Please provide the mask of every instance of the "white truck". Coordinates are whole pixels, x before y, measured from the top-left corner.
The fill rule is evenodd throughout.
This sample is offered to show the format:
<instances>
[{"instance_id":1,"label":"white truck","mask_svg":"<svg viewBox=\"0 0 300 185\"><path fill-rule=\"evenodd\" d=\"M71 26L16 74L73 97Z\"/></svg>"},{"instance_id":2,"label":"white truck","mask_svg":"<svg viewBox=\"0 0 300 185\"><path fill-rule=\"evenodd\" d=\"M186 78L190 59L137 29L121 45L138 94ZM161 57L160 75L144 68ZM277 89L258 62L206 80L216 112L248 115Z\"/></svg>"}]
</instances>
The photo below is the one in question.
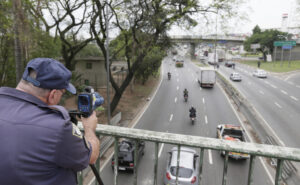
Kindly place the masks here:
<instances>
[{"instance_id":1,"label":"white truck","mask_svg":"<svg viewBox=\"0 0 300 185\"><path fill-rule=\"evenodd\" d=\"M214 85L216 81L216 72L214 68L210 67L201 67L199 72L198 73L198 82L200 85L200 87L209 87L213 88Z\"/></svg>"}]
</instances>

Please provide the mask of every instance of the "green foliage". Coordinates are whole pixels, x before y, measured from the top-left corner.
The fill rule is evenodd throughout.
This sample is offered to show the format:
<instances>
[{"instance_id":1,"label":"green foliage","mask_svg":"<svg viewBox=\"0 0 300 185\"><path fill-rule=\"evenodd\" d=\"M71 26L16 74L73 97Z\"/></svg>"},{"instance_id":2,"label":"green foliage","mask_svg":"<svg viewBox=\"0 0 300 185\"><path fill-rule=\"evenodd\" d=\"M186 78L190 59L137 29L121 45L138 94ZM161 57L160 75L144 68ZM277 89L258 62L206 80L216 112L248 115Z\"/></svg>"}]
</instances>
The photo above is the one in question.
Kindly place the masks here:
<instances>
[{"instance_id":1,"label":"green foliage","mask_svg":"<svg viewBox=\"0 0 300 185\"><path fill-rule=\"evenodd\" d=\"M31 39L32 44L32 48L30 56L32 58L42 57L53 58L57 58L60 56L61 44L60 40L49 35L49 33L45 33L47 32L41 30L35 29Z\"/></svg>"},{"instance_id":2,"label":"green foliage","mask_svg":"<svg viewBox=\"0 0 300 185\"><path fill-rule=\"evenodd\" d=\"M272 29L268 29L264 31L261 31L259 27L257 26L253 29L253 33L252 36L247 39L244 43L244 47L246 51L252 51L251 46L251 44L255 44L259 43L261 47L258 49L256 50L258 51L262 53L263 53L265 59L266 54L269 53L273 54L274 47L273 45L274 41L283 40L288 36L288 33Z\"/></svg>"},{"instance_id":3,"label":"green foliage","mask_svg":"<svg viewBox=\"0 0 300 185\"><path fill-rule=\"evenodd\" d=\"M139 66L135 73L136 80L137 79L142 81L142 84L145 84L147 80L148 80L150 76L154 76L156 75L158 70L161 65L161 63L162 59L166 56L166 52L159 46L154 46L150 52L147 55Z\"/></svg>"},{"instance_id":4,"label":"green foliage","mask_svg":"<svg viewBox=\"0 0 300 185\"><path fill-rule=\"evenodd\" d=\"M103 57L103 55L101 51L98 46L92 43L90 43L82 49L77 55L77 57L81 58L90 57Z\"/></svg>"}]
</instances>

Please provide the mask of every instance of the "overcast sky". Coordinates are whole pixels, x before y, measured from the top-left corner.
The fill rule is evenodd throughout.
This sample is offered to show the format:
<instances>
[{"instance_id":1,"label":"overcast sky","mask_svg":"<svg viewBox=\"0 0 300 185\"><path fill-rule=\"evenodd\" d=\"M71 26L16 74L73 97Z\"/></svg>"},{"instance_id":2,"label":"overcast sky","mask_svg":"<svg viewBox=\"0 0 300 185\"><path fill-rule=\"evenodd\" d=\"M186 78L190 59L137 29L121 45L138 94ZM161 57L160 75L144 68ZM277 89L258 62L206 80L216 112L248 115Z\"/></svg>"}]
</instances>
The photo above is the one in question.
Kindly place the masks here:
<instances>
[{"instance_id":1,"label":"overcast sky","mask_svg":"<svg viewBox=\"0 0 300 185\"><path fill-rule=\"evenodd\" d=\"M251 31L255 25L259 25L262 28L277 28L281 27L282 21L282 14L287 13L288 15L288 26L296 26L296 4L296 0L249 0L247 4L253 10L249 10L249 13L248 13L250 21L249 23L243 26L242 31L245 32L251 32Z\"/></svg>"},{"instance_id":2,"label":"overcast sky","mask_svg":"<svg viewBox=\"0 0 300 185\"><path fill-rule=\"evenodd\" d=\"M286 13L288 14L287 26L293 27L300 25L300 13L296 14L296 0L246 0L246 4L245 4L238 10L242 13L247 13L248 20L242 21L232 21L230 28L227 28L227 30L222 29L220 25L220 20L218 23L217 34L227 33L252 33L252 29L257 25L263 29L277 28L281 28L282 22L282 15ZM172 35L206 35L209 33L216 33L216 28L214 22L213 24L202 26L204 25L200 25L190 30L186 31L182 31L181 28L173 28L169 33ZM216 15L211 15L214 17Z\"/></svg>"}]
</instances>

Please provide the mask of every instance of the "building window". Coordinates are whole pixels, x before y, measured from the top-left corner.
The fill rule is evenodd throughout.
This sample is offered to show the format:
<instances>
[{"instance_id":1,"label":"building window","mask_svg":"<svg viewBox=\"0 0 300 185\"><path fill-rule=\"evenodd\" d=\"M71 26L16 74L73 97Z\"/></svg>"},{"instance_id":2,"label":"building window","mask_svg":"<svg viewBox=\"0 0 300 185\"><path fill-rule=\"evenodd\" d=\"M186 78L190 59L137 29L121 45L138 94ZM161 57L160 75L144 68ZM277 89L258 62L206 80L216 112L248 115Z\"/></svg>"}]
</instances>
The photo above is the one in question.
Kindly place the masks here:
<instances>
[{"instance_id":1,"label":"building window","mask_svg":"<svg viewBox=\"0 0 300 185\"><path fill-rule=\"evenodd\" d=\"M89 80L85 79L84 82L85 85L89 85Z\"/></svg>"},{"instance_id":2,"label":"building window","mask_svg":"<svg viewBox=\"0 0 300 185\"><path fill-rule=\"evenodd\" d=\"M92 69L92 63L88 62L87 64L86 62L86 69Z\"/></svg>"}]
</instances>

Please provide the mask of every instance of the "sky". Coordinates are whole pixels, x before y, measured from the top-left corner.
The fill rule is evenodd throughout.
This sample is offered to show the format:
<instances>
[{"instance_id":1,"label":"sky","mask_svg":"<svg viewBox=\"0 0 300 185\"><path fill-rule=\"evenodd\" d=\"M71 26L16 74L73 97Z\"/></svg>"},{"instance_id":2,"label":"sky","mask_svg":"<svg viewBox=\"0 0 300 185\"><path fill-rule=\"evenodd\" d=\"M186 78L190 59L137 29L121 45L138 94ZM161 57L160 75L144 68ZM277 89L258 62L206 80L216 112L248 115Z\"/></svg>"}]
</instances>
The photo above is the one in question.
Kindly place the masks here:
<instances>
[{"instance_id":1,"label":"sky","mask_svg":"<svg viewBox=\"0 0 300 185\"><path fill-rule=\"evenodd\" d=\"M288 15L288 26L296 26L296 19L297 15L296 14L296 0L250 0L247 4L251 9L252 10L248 9L249 10L248 17L251 20L241 28L242 32L252 32L252 29L257 25L262 28L280 28L282 23L282 14L287 13Z\"/></svg>"},{"instance_id":2,"label":"sky","mask_svg":"<svg viewBox=\"0 0 300 185\"><path fill-rule=\"evenodd\" d=\"M247 14L247 20L239 21L231 21L230 27L226 30L222 29L220 24L216 30L215 23L213 23L210 25L200 25L196 27L191 30L182 31L181 28L174 28L170 31L170 35L205 35L208 33L215 33L219 34L226 33L246 33L251 34L253 29L257 24L261 29L281 28L282 22L282 16L284 13L288 13L287 26L300 26L300 11L297 16L296 5L296 0L244 0L247 2L241 7L240 7L239 11Z\"/></svg>"}]
</instances>

